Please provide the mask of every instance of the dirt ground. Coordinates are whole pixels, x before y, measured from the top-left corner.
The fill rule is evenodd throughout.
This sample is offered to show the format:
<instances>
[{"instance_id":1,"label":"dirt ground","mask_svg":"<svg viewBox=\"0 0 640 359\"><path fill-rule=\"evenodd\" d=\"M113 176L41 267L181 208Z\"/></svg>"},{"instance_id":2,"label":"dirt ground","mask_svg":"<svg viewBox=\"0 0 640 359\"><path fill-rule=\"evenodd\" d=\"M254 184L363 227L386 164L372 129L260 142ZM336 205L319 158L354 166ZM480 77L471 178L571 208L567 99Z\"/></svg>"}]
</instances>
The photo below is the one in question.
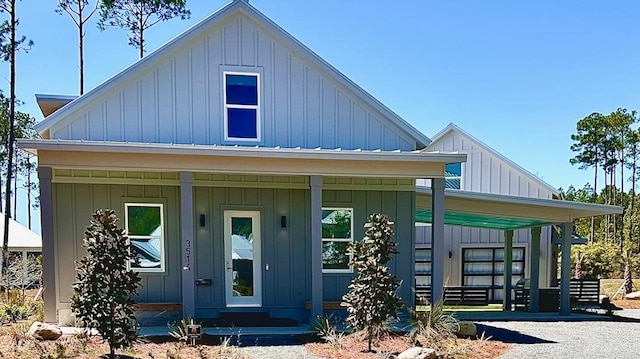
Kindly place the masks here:
<instances>
[{"instance_id":1,"label":"dirt ground","mask_svg":"<svg viewBox=\"0 0 640 359\"><path fill-rule=\"evenodd\" d=\"M640 300L615 300L611 301L611 303L620 308L627 309L640 309Z\"/></svg>"},{"instance_id":2,"label":"dirt ground","mask_svg":"<svg viewBox=\"0 0 640 359\"><path fill-rule=\"evenodd\" d=\"M310 343L305 345L307 349L315 355L323 358L338 359L369 359L384 358L391 353L398 354L413 346L408 343L405 337L391 336L384 338L381 342L374 346L374 352L364 352L367 348L367 342L360 337L355 335L351 335L344 338L337 344L321 343ZM446 351L449 355L444 357L449 358L484 359L491 359L496 358L505 352L510 349L510 345L502 342L487 340L453 339L434 347L439 355Z\"/></svg>"}]
</instances>

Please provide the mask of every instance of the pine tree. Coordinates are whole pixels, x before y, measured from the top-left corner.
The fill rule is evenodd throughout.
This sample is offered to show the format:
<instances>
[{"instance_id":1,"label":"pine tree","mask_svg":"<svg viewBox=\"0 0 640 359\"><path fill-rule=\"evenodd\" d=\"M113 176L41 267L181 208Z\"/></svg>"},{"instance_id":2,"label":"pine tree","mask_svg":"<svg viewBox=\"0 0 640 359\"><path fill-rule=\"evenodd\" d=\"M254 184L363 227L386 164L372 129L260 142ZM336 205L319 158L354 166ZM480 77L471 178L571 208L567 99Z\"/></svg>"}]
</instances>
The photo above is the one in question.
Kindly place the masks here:
<instances>
[{"instance_id":1,"label":"pine tree","mask_svg":"<svg viewBox=\"0 0 640 359\"><path fill-rule=\"evenodd\" d=\"M128 264L134 261L138 261L138 257L131 253L128 239L123 230L117 226L117 218L113 210L98 210L92 215L93 219L85 232L83 245L88 253L76 265L77 273L76 277L77 281L73 284L73 295L71 301L71 307L77 317L85 328L96 329L110 348L110 358L115 358L115 349L130 347L136 337L136 330L134 312L135 303L131 296L136 295L141 279L136 272L128 269Z\"/></svg>"},{"instance_id":2,"label":"pine tree","mask_svg":"<svg viewBox=\"0 0 640 359\"><path fill-rule=\"evenodd\" d=\"M347 306L348 315L345 322L352 329L365 331L368 341L368 351L371 351L372 343L378 340L385 330L387 322L393 318L397 318L397 312L402 306L397 293L400 284L395 276L391 275L387 264L390 260L392 254L397 253L396 244L393 240L393 223L385 214L371 214L365 226L365 235L363 239L350 245L349 251L352 256L351 264L357 274L349 286L349 292L343 296L343 304Z\"/></svg>"}]
</instances>

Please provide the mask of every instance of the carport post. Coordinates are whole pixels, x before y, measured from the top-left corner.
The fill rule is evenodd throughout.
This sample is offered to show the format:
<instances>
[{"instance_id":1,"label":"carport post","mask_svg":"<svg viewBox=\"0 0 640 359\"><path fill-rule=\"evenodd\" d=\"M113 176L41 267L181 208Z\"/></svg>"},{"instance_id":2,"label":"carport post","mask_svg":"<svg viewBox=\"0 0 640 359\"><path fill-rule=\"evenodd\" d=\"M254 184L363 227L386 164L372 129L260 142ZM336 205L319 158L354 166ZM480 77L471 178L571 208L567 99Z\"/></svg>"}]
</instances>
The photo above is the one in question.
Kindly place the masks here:
<instances>
[{"instance_id":1,"label":"carport post","mask_svg":"<svg viewBox=\"0 0 640 359\"><path fill-rule=\"evenodd\" d=\"M512 267L513 245L513 230L504 230L504 268L503 273L504 277L503 284L503 311L511 311L511 302L512 280Z\"/></svg>"},{"instance_id":2,"label":"carport post","mask_svg":"<svg viewBox=\"0 0 640 359\"><path fill-rule=\"evenodd\" d=\"M539 312L539 287L540 265L540 245L541 227L533 227L531 230L531 252L530 287L530 296L529 311L535 313Z\"/></svg>"},{"instance_id":3,"label":"carport post","mask_svg":"<svg viewBox=\"0 0 640 359\"><path fill-rule=\"evenodd\" d=\"M431 307L439 300L443 299L444 285L444 260L445 256L444 243L444 191L445 183L444 178L432 178L432 224L431 228L432 232L432 251L431 274Z\"/></svg>"},{"instance_id":4,"label":"carport post","mask_svg":"<svg viewBox=\"0 0 640 359\"><path fill-rule=\"evenodd\" d=\"M563 224L562 236L561 259L561 276L560 299L560 315L565 316L570 315L571 310L570 305L570 283L571 269L570 265L571 257L571 244L573 224L570 222Z\"/></svg>"}]
</instances>

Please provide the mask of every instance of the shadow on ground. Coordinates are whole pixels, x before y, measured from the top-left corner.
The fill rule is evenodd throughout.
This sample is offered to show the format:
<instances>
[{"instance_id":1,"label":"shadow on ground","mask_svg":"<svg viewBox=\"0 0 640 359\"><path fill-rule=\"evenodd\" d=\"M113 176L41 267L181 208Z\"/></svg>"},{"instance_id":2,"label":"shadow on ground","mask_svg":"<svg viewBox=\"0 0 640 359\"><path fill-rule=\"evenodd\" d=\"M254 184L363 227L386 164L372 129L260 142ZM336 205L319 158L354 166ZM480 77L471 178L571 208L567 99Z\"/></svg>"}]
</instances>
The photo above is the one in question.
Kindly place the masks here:
<instances>
[{"instance_id":1,"label":"shadow on ground","mask_svg":"<svg viewBox=\"0 0 640 359\"><path fill-rule=\"evenodd\" d=\"M544 344L555 343L555 342L540 338L535 337L528 335L515 331L481 324L477 324L477 332L479 335L484 332L484 338L491 337L491 339L513 344Z\"/></svg>"}]
</instances>

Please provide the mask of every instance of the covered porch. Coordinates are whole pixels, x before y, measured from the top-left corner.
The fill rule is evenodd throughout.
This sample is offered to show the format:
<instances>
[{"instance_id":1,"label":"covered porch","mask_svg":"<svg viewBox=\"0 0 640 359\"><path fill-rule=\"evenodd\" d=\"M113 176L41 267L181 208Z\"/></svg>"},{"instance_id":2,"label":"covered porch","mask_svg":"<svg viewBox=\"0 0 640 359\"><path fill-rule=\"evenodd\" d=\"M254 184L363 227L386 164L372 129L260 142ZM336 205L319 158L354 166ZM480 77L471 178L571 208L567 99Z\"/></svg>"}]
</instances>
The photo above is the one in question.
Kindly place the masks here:
<instances>
[{"instance_id":1,"label":"covered porch","mask_svg":"<svg viewBox=\"0 0 640 359\"><path fill-rule=\"evenodd\" d=\"M448 251L444 241L444 225L491 229L503 231L504 261L502 311L512 312L512 288L513 238L515 230L530 229L530 261L529 296L526 310L531 313L540 313L540 273L541 229L546 226L557 225L564 229L560 237L561 248L570 248L573 238L572 229L574 219L610 214L622 214L622 208L614 206L547 199L532 198L444 189L444 180L433 180L431 188L417 186L416 194L416 223L429 223L431 227L431 273L430 302L433 303L445 295L445 278L444 261ZM570 287L571 267L570 250L561 250L561 276L559 288L559 316L568 316L571 311Z\"/></svg>"}]
</instances>

